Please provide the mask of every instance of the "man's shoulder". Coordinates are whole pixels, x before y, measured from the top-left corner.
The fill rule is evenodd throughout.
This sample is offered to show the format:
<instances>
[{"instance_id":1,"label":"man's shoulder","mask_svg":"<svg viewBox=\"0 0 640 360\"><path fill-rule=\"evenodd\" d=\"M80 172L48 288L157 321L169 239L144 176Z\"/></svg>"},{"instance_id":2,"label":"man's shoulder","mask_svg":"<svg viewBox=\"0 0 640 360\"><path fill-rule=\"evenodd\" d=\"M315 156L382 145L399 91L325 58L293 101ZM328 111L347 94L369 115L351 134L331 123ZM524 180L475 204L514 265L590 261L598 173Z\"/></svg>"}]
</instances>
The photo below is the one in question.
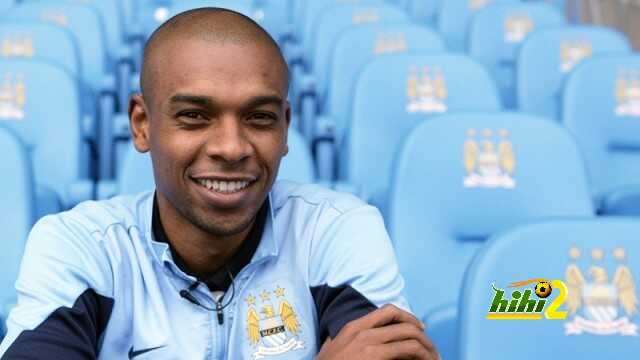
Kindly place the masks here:
<instances>
[{"instance_id":1,"label":"man's shoulder","mask_svg":"<svg viewBox=\"0 0 640 360\"><path fill-rule=\"evenodd\" d=\"M104 234L111 228L115 226L120 226L128 230L132 227L139 227L141 231L150 220L150 212L153 196L153 192L147 192L136 195L118 196L108 200L92 201L86 201L79 204L67 211L52 215L48 215L39 221L35 228L74 228L86 233L94 235L100 235ZM64 229L57 229L61 231Z\"/></svg>"},{"instance_id":2,"label":"man's shoulder","mask_svg":"<svg viewBox=\"0 0 640 360\"><path fill-rule=\"evenodd\" d=\"M301 205L297 209L305 208L311 211L321 209L330 210L339 215L355 209L371 206L352 194L332 190L320 185L312 184L305 184L284 180L280 180L275 183L271 192L271 199L273 208L276 211L290 204L296 203Z\"/></svg>"}]
</instances>

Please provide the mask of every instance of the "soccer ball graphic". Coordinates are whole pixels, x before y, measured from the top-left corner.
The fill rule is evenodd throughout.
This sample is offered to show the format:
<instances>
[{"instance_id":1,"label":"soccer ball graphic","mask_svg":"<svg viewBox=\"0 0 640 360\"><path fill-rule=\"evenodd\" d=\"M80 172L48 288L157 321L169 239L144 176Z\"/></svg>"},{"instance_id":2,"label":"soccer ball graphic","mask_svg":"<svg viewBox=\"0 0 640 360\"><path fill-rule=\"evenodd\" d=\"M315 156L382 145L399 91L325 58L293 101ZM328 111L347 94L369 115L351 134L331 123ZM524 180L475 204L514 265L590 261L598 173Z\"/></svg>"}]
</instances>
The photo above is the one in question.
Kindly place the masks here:
<instances>
[{"instance_id":1,"label":"soccer ball graphic","mask_svg":"<svg viewBox=\"0 0 640 360\"><path fill-rule=\"evenodd\" d=\"M535 287L535 292L538 297L542 298L546 298L551 294L552 290L551 284L549 282L545 281L540 281L542 282L537 283Z\"/></svg>"}]
</instances>

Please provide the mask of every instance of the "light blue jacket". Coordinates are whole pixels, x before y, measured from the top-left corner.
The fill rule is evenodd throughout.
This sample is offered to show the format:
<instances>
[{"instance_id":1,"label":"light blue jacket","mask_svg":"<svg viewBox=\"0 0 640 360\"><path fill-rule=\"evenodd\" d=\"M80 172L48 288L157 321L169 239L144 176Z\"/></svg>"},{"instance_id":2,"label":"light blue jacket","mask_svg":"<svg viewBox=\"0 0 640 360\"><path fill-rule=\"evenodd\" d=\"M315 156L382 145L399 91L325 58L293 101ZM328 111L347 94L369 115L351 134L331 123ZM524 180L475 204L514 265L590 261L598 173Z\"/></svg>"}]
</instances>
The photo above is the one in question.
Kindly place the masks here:
<instances>
[{"instance_id":1,"label":"light blue jacket","mask_svg":"<svg viewBox=\"0 0 640 360\"><path fill-rule=\"evenodd\" d=\"M85 202L70 211L44 218L35 225L29 237L17 282L18 302L7 320L8 333L0 347L4 359L20 355L36 359L128 359L302 359L314 357L326 336L335 336L343 325L386 303L409 308L402 295L404 282L399 273L392 247L379 212L352 196L335 192L316 186L279 181L269 194L270 210L259 245L250 263L236 276L233 286L224 295L224 321L220 325L216 312L206 310L179 295L197 280L180 270L173 260L168 244L154 241L151 228L153 193L98 202ZM190 292L202 306L216 308L216 297L201 283Z\"/></svg>"}]
</instances>

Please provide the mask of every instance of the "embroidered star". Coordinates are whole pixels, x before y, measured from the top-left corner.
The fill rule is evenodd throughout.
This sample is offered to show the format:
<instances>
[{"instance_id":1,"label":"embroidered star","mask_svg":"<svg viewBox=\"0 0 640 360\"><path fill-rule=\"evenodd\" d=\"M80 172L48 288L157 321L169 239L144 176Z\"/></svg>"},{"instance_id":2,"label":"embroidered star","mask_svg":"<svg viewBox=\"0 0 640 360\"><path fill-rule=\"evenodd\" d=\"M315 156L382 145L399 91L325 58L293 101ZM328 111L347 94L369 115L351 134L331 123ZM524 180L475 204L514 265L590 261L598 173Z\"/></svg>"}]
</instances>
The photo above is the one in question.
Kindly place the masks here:
<instances>
[{"instance_id":1,"label":"embroidered star","mask_svg":"<svg viewBox=\"0 0 640 360\"><path fill-rule=\"evenodd\" d=\"M263 291L260 295L260 297L264 303L265 302L268 301L270 298L269 292L265 290L263 290Z\"/></svg>"},{"instance_id":2,"label":"embroidered star","mask_svg":"<svg viewBox=\"0 0 640 360\"><path fill-rule=\"evenodd\" d=\"M251 294L249 294L247 298L245 300L249 306L251 306L255 305L256 298Z\"/></svg>"},{"instance_id":3,"label":"embroidered star","mask_svg":"<svg viewBox=\"0 0 640 360\"><path fill-rule=\"evenodd\" d=\"M283 297L284 297L285 291L285 289L280 287L281 286L277 286L276 291L275 289L274 293L278 298Z\"/></svg>"}]
</instances>

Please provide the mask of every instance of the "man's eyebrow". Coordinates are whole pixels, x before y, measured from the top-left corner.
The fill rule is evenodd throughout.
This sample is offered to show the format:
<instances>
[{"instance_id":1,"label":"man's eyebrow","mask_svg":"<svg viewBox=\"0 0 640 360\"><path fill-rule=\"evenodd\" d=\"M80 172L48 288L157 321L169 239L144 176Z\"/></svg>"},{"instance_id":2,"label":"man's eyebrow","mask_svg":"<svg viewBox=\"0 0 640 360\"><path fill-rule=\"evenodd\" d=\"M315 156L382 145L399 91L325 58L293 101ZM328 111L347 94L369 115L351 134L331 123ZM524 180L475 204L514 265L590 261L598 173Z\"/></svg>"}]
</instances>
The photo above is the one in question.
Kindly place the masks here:
<instances>
[{"instance_id":1,"label":"man's eyebrow","mask_svg":"<svg viewBox=\"0 0 640 360\"><path fill-rule=\"evenodd\" d=\"M170 104L183 103L188 103L196 105L205 106L209 107L213 105L212 97L198 95L186 94L174 94L170 99Z\"/></svg>"},{"instance_id":2,"label":"man's eyebrow","mask_svg":"<svg viewBox=\"0 0 640 360\"><path fill-rule=\"evenodd\" d=\"M280 106L285 102L280 96L274 95L263 95L261 96L256 96L252 98L248 101L244 107L248 109L254 108L266 105L272 104Z\"/></svg>"}]
</instances>

